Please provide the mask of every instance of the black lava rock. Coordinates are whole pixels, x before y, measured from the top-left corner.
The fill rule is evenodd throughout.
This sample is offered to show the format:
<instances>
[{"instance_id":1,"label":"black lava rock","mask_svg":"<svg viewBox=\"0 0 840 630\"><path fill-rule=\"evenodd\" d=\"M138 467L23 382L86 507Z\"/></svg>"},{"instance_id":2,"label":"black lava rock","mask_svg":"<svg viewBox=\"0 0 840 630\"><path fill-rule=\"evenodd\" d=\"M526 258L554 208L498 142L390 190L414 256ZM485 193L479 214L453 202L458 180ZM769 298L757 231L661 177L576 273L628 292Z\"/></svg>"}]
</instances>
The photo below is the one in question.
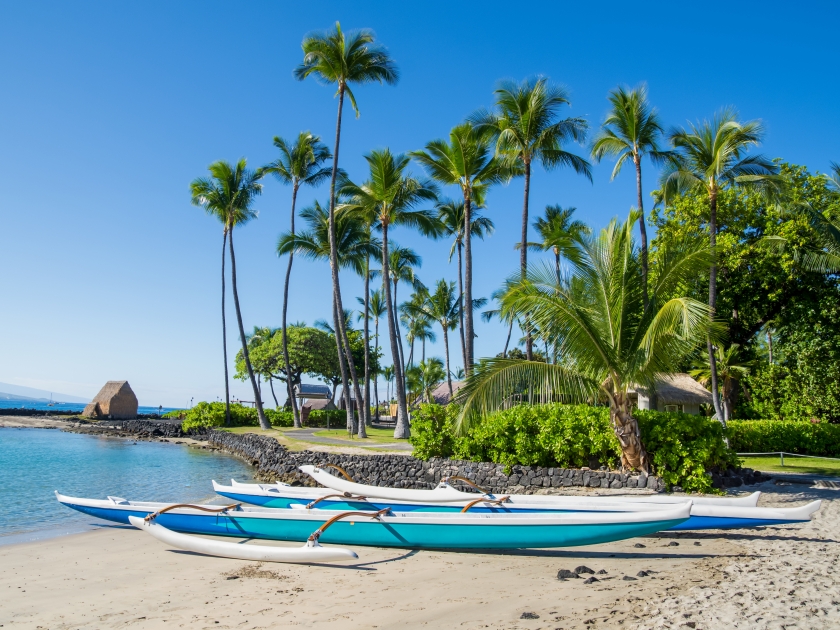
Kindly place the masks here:
<instances>
[{"instance_id":1,"label":"black lava rock","mask_svg":"<svg viewBox=\"0 0 840 630\"><path fill-rule=\"evenodd\" d=\"M585 584L589 584L601 581L594 577L589 577L583 583Z\"/></svg>"},{"instance_id":2,"label":"black lava rock","mask_svg":"<svg viewBox=\"0 0 840 630\"><path fill-rule=\"evenodd\" d=\"M637 578L630 576L624 575L626 576L623 576L622 580L627 581L637 581Z\"/></svg>"},{"instance_id":3,"label":"black lava rock","mask_svg":"<svg viewBox=\"0 0 840 630\"><path fill-rule=\"evenodd\" d=\"M640 543L636 543L635 545L634 543L634 548L644 548L647 546L645 545Z\"/></svg>"},{"instance_id":4,"label":"black lava rock","mask_svg":"<svg viewBox=\"0 0 840 630\"><path fill-rule=\"evenodd\" d=\"M539 619L540 617L537 613L531 612L523 612L521 616L520 615L520 619Z\"/></svg>"},{"instance_id":5,"label":"black lava rock","mask_svg":"<svg viewBox=\"0 0 840 630\"><path fill-rule=\"evenodd\" d=\"M573 578L576 579L580 577L576 572L565 569L558 570L557 579L561 580L569 578Z\"/></svg>"},{"instance_id":6,"label":"black lava rock","mask_svg":"<svg viewBox=\"0 0 840 630\"><path fill-rule=\"evenodd\" d=\"M647 571L641 570L635 575L638 577L645 577L649 576L649 573Z\"/></svg>"},{"instance_id":7,"label":"black lava rock","mask_svg":"<svg viewBox=\"0 0 840 630\"><path fill-rule=\"evenodd\" d=\"M579 574L592 574L596 573L590 568L583 565L579 566L575 568L575 573Z\"/></svg>"},{"instance_id":8,"label":"black lava rock","mask_svg":"<svg viewBox=\"0 0 840 630\"><path fill-rule=\"evenodd\" d=\"M607 571L603 569L602 569L598 571L597 574L601 574L602 575L607 574Z\"/></svg>"},{"instance_id":9,"label":"black lava rock","mask_svg":"<svg viewBox=\"0 0 840 630\"><path fill-rule=\"evenodd\" d=\"M675 541L670 541L667 546L672 547L680 546L679 545L679 543Z\"/></svg>"}]
</instances>

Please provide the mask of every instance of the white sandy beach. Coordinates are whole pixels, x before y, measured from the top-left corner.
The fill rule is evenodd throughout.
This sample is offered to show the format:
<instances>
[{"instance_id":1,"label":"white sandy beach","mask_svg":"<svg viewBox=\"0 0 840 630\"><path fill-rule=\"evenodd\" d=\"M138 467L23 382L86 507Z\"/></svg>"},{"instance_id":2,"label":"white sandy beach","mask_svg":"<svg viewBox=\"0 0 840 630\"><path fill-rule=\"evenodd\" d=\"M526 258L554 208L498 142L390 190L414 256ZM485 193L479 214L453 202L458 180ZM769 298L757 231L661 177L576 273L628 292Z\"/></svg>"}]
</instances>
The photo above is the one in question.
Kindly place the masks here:
<instances>
[{"instance_id":1,"label":"white sandy beach","mask_svg":"<svg viewBox=\"0 0 840 630\"><path fill-rule=\"evenodd\" d=\"M359 563L351 566L257 565L242 561L207 557L173 550L138 531L108 524L90 532L37 542L0 547L0 624L4 628L277 628L286 626L352 628L652 628L840 628L840 498L836 491L766 484L760 505L785 505L819 498L828 499L810 524L724 532L669 534L570 550L535 550L497 554L414 551L358 547ZM596 583L585 585L582 579L557 581L557 570L582 565L608 572ZM650 576L624 581L642 570L654 572Z\"/></svg>"}]
</instances>

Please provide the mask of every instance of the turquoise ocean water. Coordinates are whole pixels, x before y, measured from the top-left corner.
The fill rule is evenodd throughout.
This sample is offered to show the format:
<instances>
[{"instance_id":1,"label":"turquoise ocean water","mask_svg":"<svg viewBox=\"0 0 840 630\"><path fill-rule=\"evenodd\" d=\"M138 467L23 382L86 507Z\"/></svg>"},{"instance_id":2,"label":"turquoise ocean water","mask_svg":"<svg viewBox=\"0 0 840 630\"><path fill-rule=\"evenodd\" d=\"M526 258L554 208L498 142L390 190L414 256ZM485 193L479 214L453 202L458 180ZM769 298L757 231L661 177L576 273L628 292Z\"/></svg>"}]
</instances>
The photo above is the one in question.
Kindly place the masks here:
<instances>
[{"instance_id":1,"label":"turquoise ocean water","mask_svg":"<svg viewBox=\"0 0 840 630\"><path fill-rule=\"evenodd\" d=\"M249 480L253 478L253 468L235 458L171 443L146 442L62 432L54 429L28 429L0 428L0 470L3 474L0 492L0 545L77 532L109 524L61 506L55 499L54 489L67 495L105 499L109 495L131 499L172 502L191 502L207 500L214 497L210 480Z\"/></svg>"},{"instance_id":2,"label":"turquoise ocean water","mask_svg":"<svg viewBox=\"0 0 840 630\"><path fill-rule=\"evenodd\" d=\"M26 401L16 401L0 400L0 415L2 415L2 409L17 408L33 409L41 411L71 411L75 413L81 413L86 405L83 403L54 403ZM176 410L175 408L161 407L154 407L138 406L138 413L143 414L150 414L165 413Z\"/></svg>"}]
</instances>

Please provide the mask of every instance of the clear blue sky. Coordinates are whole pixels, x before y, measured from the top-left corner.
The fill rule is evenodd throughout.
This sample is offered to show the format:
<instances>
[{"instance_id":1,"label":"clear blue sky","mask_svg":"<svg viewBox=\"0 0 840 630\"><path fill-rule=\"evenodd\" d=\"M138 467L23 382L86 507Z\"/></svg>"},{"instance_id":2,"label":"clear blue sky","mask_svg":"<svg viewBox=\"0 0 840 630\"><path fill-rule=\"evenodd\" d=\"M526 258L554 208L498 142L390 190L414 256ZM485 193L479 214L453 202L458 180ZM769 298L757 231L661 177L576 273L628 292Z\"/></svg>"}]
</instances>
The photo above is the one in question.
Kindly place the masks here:
<instances>
[{"instance_id":1,"label":"clear blue sky","mask_svg":"<svg viewBox=\"0 0 840 630\"><path fill-rule=\"evenodd\" d=\"M765 154L826 171L830 160L839 160L837 10L835 3L692 5L643 3L629 12L627 3L546 3L531 16L507 2L342 3L216 2L0 2L0 301L0 381L91 397L107 379L128 379L144 405L181 405L222 395L219 301L220 226L189 203L188 184L214 160L247 157L254 167L274 159L271 137L308 129L328 139L333 137L336 104L331 88L292 78L304 34L341 22L346 29L368 26L389 49L403 74L398 86L358 88L359 120L346 109L340 162L353 178L364 178L363 153L379 146L407 152L441 136L477 108L491 104L497 79L543 75L568 87L573 101L567 115L584 116L595 127L605 115L607 91L619 84L648 83L652 100L669 125L711 116L722 106L735 105L746 119L762 118L767 126ZM270 180L257 204L259 218L236 235L240 295L246 325L279 325L283 263L273 254L279 233L287 228L290 190ZM628 211L634 199L634 179L629 171L610 183L611 163L596 167L594 185L569 172L535 172L532 185L532 213L554 203L578 207L578 217L597 227ZM521 208L521 180L492 192L487 213L497 224L496 234L475 248L475 295L488 296L517 265L516 239ZM297 262L291 290L290 319L310 322L329 315L329 274L325 264ZM455 279L446 243L433 243L398 228L392 238L422 253L421 280ZM505 331L499 325L478 324L477 355L494 355L502 349ZM348 274L343 282L346 305L362 292L360 281ZM301 205L327 196L325 188L301 193ZM655 187L655 171L646 163L646 191ZM235 381L234 393L250 399L246 385ZM238 343L235 331L228 337L231 357ZM428 352L442 356L440 344Z\"/></svg>"}]
</instances>

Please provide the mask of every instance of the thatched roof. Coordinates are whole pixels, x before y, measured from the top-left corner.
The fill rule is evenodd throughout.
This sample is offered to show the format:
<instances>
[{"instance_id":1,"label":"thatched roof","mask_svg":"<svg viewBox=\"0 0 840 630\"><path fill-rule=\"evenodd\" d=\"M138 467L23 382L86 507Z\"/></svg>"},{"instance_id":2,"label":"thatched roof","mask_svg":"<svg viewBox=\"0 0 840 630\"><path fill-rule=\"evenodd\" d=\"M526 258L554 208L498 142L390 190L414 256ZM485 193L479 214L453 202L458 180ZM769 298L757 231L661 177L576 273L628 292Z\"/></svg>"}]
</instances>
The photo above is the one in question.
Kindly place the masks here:
<instances>
[{"instance_id":1,"label":"thatched roof","mask_svg":"<svg viewBox=\"0 0 840 630\"><path fill-rule=\"evenodd\" d=\"M664 404L712 404L712 394L688 374L679 373L657 379L655 387L655 395ZM646 388L638 387L635 389L643 395L650 397L650 393Z\"/></svg>"},{"instance_id":2,"label":"thatched roof","mask_svg":"<svg viewBox=\"0 0 840 630\"><path fill-rule=\"evenodd\" d=\"M447 405L450 401L448 382L444 381L436 387L432 392L432 398L434 403L441 405ZM453 394L457 394L458 390L465 384L465 381L452 381L452 386ZM425 393L421 398L421 402L425 402Z\"/></svg>"},{"instance_id":3,"label":"thatched roof","mask_svg":"<svg viewBox=\"0 0 840 630\"><path fill-rule=\"evenodd\" d=\"M126 419L137 417L138 402L136 397L127 381L108 381L93 399L85 408L83 414L91 417L102 416L113 418Z\"/></svg>"},{"instance_id":4,"label":"thatched roof","mask_svg":"<svg viewBox=\"0 0 840 630\"><path fill-rule=\"evenodd\" d=\"M333 410L337 408L334 403L328 399L308 399L304 406L311 408L309 410Z\"/></svg>"}]
</instances>

